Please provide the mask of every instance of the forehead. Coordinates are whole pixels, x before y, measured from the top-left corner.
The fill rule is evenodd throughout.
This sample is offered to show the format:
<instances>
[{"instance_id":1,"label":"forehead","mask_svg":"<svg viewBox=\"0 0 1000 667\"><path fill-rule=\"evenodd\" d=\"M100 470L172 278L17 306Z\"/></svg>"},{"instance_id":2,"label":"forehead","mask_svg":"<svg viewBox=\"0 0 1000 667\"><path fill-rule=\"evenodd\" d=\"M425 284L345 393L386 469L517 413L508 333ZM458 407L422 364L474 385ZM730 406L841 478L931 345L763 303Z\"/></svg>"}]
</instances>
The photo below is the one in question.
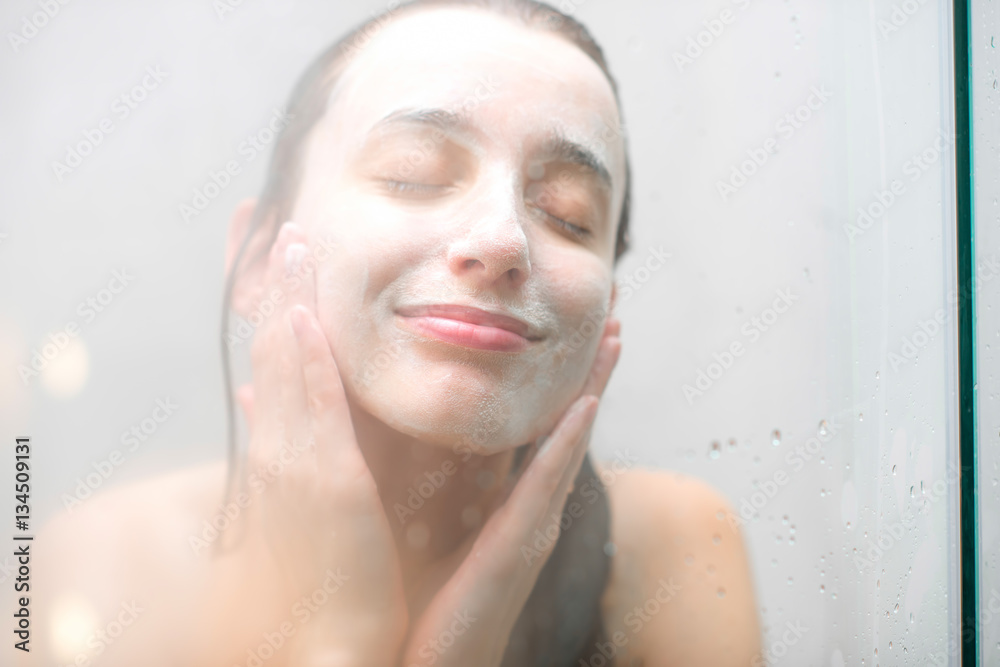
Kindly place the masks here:
<instances>
[{"instance_id":1,"label":"forehead","mask_svg":"<svg viewBox=\"0 0 1000 667\"><path fill-rule=\"evenodd\" d=\"M349 52L350 61L331 93L330 120L339 139L360 144L366 132L386 116L406 108L444 109L469 115L488 142L495 146L520 147L527 141L556 132L603 153L620 183L623 176L624 154L620 119L611 86L599 67L578 47L557 34L525 27L494 13L474 8L445 7L406 12L376 29L369 42Z\"/></svg>"}]
</instances>

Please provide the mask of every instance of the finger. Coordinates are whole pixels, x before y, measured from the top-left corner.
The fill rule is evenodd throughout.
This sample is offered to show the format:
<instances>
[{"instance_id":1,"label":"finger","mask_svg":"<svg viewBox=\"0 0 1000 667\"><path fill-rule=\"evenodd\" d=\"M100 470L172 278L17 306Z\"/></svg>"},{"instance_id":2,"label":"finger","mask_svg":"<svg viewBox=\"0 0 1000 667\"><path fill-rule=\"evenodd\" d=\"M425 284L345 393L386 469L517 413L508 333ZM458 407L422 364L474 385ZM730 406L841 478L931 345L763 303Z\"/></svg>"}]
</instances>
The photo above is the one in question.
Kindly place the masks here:
<instances>
[{"instance_id":1,"label":"finger","mask_svg":"<svg viewBox=\"0 0 1000 667\"><path fill-rule=\"evenodd\" d=\"M581 394L600 397L605 389L612 370L616 366L621 350L621 340L614 336L606 336L602 340L587 380ZM506 481L502 491L489 506L489 514L506 503L514 489L520 481L519 477ZM520 470L529 470L539 451L547 440L546 436L542 437L530 446ZM586 444L583 444L583 453L578 453L576 459L570 459L564 472L564 478L571 486L586 449ZM589 444L589 431L586 439Z\"/></svg>"},{"instance_id":2,"label":"finger","mask_svg":"<svg viewBox=\"0 0 1000 667\"><path fill-rule=\"evenodd\" d=\"M616 365L621 351L621 340L616 336L610 335L602 338L589 375L582 391L582 395L602 396L610 377L611 373Z\"/></svg>"},{"instance_id":3,"label":"finger","mask_svg":"<svg viewBox=\"0 0 1000 667\"><path fill-rule=\"evenodd\" d=\"M283 226L269 252L267 267L264 274L262 292L275 306L276 311L259 326L255 334L252 349L253 388L254 402L254 428L250 448L250 456L259 461L268 462L277 451L281 433L280 423L281 419L280 361L281 325L288 325L283 320L284 297L271 298L276 294L283 294L279 287L284 265L284 254L287 243L287 226Z\"/></svg>"},{"instance_id":4,"label":"finger","mask_svg":"<svg viewBox=\"0 0 1000 667\"><path fill-rule=\"evenodd\" d=\"M564 469L577 453L584 451L579 445L596 412L598 400L590 395L579 398L565 414L514 490L507 504L492 515L475 540L468 555L425 611L413 633L417 637L435 636L440 630L440 625L451 621L451 610L465 609L474 616L488 621L480 624L469 635L466 647L478 643L472 640L481 633L506 632L512 627L547 557L532 557L526 568L522 547L526 545L533 551L536 527L541 525L550 506L549 499L562 483ZM455 653L456 664L461 663L460 656Z\"/></svg>"},{"instance_id":5,"label":"finger","mask_svg":"<svg viewBox=\"0 0 1000 667\"><path fill-rule=\"evenodd\" d=\"M319 468L326 478L354 479L371 476L358 446L341 377L327 339L314 315L302 305L296 305L291 312L293 326L298 340L310 419L316 443L316 452Z\"/></svg>"},{"instance_id":6,"label":"finger","mask_svg":"<svg viewBox=\"0 0 1000 667\"><path fill-rule=\"evenodd\" d=\"M252 433L253 426L253 410L254 396L252 383L240 386L236 394L237 399L243 412L249 428Z\"/></svg>"},{"instance_id":7,"label":"finger","mask_svg":"<svg viewBox=\"0 0 1000 667\"><path fill-rule=\"evenodd\" d=\"M582 461L586 433L596 415L598 399L591 395L584 395L578 399L564 415L552 433L546 440L513 490L507 502L489 521L496 519L497 527L504 539L513 542L505 548L513 549L512 553L519 553L518 546L530 538L534 530L546 519L553 501L562 502L570 473L575 476L572 463Z\"/></svg>"},{"instance_id":8,"label":"finger","mask_svg":"<svg viewBox=\"0 0 1000 667\"><path fill-rule=\"evenodd\" d=\"M311 278L303 279L298 275L301 264L306 254L306 246L300 242L301 232L295 224L288 223L288 243L285 249L284 260L283 286L286 294L284 307L289 313L282 317L281 335L283 340L281 369L282 411L284 418L284 446L291 450L293 467L315 469L315 455L302 456L309 450L313 450L314 437L307 402L307 396L299 345L291 321L291 314L294 308L300 307L312 300L307 286L312 284Z\"/></svg>"},{"instance_id":9,"label":"finger","mask_svg":"<svg viewBox=\"0 0 1000 667\"><path fill-rule=\"evenodd\" d=\"M609 317L606 323L604 334L606 336L615 336L620 337L621 321L614 317Z\"/></svg>"}]
</instances>

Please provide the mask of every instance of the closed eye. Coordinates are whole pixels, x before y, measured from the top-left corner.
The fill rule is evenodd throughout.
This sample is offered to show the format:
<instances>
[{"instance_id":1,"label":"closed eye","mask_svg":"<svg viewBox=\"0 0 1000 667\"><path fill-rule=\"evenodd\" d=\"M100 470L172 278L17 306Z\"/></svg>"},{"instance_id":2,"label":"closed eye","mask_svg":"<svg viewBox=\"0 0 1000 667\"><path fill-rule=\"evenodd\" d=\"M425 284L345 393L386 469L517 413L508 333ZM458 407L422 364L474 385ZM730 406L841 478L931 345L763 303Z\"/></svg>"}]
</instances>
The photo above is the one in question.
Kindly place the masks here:
<instances>
[{"instance_id":1,"label":"closed eye","mask_svg":"<svg viewBox=\"0 0 1000 667\"><path fill-rule=\"evenodd\" d=\"M578 239L586 239L592 236L591 230L570 223L539 208L546 217L557 226L563 229Z\"/></svg>"},{"instance_id":2,"label":"closed eye","mask_svg":"<svg viewBox=\"0 0 1000 667\"><path fill-rule=\"evenodd\" d=\"M451 186L441 185L423 184L393 180L384 180L383 183L386 189L390 194L411 195L426 195L439 194Z\"/></svg>"}]
</instances>

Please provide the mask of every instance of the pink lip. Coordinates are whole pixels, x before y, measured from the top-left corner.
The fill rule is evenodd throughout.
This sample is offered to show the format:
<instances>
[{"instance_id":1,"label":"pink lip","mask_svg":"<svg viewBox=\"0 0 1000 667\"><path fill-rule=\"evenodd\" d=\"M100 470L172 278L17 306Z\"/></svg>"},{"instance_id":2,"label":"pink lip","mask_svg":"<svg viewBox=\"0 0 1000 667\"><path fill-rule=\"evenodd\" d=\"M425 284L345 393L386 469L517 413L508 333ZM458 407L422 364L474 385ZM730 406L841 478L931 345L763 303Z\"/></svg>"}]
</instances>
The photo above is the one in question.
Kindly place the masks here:
<instances>
[{"instance_id":1,"label":"pink lip","mask_svg":"<svg viewBox=\"0 0 1000 667\"><path fill-rule=\"evenodd\" d=\"M535 338L529 335L529 325L523 321L501 314L488 312L474 307L442 304L442 305L409 306L398 309L397 313L406 327L423 335L451 343L477 349L511 352L524 350Z\"/></svg>"}]
</instances>

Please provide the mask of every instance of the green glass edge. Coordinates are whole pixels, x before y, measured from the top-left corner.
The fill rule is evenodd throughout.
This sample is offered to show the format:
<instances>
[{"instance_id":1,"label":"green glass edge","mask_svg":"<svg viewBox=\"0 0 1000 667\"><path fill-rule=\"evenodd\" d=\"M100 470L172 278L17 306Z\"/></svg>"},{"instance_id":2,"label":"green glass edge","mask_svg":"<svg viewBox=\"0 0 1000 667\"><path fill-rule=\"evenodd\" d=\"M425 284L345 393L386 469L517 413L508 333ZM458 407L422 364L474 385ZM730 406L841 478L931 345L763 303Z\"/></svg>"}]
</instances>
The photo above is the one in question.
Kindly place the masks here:
<instances>
[{"instance_id":1,"label":"green glass edge","mask_svg":"<svg viewBox=\"0 0 1000 667\"><path fill-rule=\"evenodd\" d=\"M957 249L958 305L959 425L961 548L961 667L973 667L979 664L978 599L978 536L977 532L978 504L976 479L977 463L976 457L975 342L974 246L971 77L970 38L970 0L953 0L954 47Z\"/></svg>"}]
</instances>

